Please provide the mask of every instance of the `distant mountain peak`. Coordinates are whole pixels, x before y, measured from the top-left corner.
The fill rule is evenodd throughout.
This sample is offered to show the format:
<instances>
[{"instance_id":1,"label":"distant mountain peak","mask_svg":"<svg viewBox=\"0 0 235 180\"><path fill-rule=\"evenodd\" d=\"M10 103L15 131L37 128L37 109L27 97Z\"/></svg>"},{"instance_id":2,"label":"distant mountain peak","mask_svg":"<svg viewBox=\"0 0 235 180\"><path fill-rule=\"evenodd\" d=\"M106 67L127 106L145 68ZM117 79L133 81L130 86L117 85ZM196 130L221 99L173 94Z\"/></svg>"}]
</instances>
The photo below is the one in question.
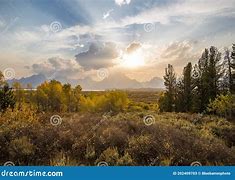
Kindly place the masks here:
<instances>
[{"instance_id":1,"label":"distant mountain peak","mask_svg":"<svg viewBox=\"0 0 235 180\"><path fill-rule=\"evenodd\" d=\"M62 78L56 78L56 80L60 81L63 83L70 83L74 86L78 84L81 85L84 90L95 90L116 89L130 89L151 88L162 88L163 86L163 81L162 79L158 77L154 77L149 81L144 82L140 82L135 79L132 79L122 73L115 73L111 74L106 78L101 81L98 82L93 80L89 77L87 77L83 79L69 79L65 78L61 79ZM33 75L28 77L24 77L19 79L16 79L8 80L8 82L11 86L14 82L20 82L25 88L28 84L32 84L33 88L35 88L42 83L47 80L49 80L42 74L35 74Z\"/></svg>"}]
</instances>

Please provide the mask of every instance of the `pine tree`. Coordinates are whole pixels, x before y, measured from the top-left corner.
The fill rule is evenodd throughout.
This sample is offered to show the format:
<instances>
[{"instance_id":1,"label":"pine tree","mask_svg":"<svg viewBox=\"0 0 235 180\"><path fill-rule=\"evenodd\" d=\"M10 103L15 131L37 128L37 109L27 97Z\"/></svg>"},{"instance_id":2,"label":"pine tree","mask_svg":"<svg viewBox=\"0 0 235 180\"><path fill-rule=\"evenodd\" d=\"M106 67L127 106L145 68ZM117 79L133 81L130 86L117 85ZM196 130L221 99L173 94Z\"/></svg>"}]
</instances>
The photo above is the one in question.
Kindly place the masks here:
<instances>
[{"instance_id":1,"label":"pine tree","mask_svg":"<svg viewBox=\"0 0 235 180\"><path fill-rule=\"evenodd\" d=\"M183 77L184 93L184 111L188 112L189 111L191 110L192 104L192 64L190 63L189 62L185 68L184 67Z\"/></svg>"},{"instance_id":2,"label":"pine tree","mask_svg":"<svg viewBox=\"0 0 235 180\"><path fill-rule=\"evenodd\" d=\"M232 73L231 69L232 71L231 64L231 53L229 49L225 49L225 50L224 54L225 53L224 57L223 68L224 73L223 76L223 80L221 86L223 88L221 88L224 93L225 91L225 93L229 91L230 92L231 92L232 86Z\"/></svg>"},{"instance_id":3,"label":"pine tree","mask_svg":"<svg viewBox=\"0 0 235 180\"><path fill-rule=\"evenodd\" d=\"M169 111L170 112L175 110L175 98L176 82L176 77L173 66L169 64L168 63L168 68L165 69L165 73L164 80L165 80L164 84L166 87L166 92L164 98L164 103L163 103L165 107L164 106L165 111Z\"/></svg>"},{"instance_id":4,"label":"pine tree","mask_svg":"<svg viewBox=\"0 0 235 180\"><path fill-rule=\"evenodd\" d=\"M9 88L8 84L5 84L2 88L1 86L0 93L0 112L4 112L8 107L9 109L9 107L13 109L15 105L15 99L14 94L11 88Z\"/></svg>"},{"instance_id":5,"label":"pine tree","mask_svg":"<svg viewBox=\"0 0 235 180\"><path fill-rule=\"evenodd\" d=\"M219 93L220 89L220 80L222 76L221 67L222 69L221 58L221 54L216 48L212 46L210 50L206 49L205 50L202 55L202 56L199 60L195 70L194 75L196 77L194 81L195 85L194 84L195 89L194 92L197 98L198 98L197 102L198 104L196 108L196 103L194 103L194 109L198 110L200 112L204 112L202 111L206 110L207 106L210 101L210 100L214 100Z\"/></svg>"},{"instance_id":6,"label":"pine tree","mask_svg":"<svg viewBox=\"0 0 235 180\"><path fill-rule=\"evenodd\" d=\"M213 45L210 49L209 57L208 68L208 80L209 78L208 85L208 89L209 99L214 100L219 93L220 87L220 79L222 76L222 69L221 58L221 54Z\"/></svg>"},{"instance_id":7,"label":"pine tree","mask_svg":"<svg viewBox=\"0 0 235 180\"><path fill-rule=\"evenodd\" d=\"M192 112L200 112L200 108L202 103L202 101L200 97L201 97L201 90L199 88L203 87L201 85L201 72L199 68L198 64L195 64L192 71Z\"/></svg>"}]
</instances>

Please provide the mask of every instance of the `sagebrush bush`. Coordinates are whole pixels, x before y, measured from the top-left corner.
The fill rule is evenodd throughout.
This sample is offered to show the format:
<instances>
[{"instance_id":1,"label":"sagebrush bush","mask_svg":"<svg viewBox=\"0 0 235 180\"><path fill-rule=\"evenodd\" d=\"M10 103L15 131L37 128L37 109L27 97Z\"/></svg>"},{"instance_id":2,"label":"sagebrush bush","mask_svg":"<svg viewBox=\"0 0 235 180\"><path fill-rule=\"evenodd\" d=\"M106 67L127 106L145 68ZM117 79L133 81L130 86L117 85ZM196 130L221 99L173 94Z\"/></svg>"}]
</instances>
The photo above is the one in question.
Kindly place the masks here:
<instances>
[{"instance_id":1,"label":"sagebrush bush","mask_svg":"<svg viewBox=\"0 0 235 180\"><path fill-rule=\"evenodd\" d=\"M6 111L0 118L0 152L1 163L11 160L18 165L85 165L92 166L101 161L105 161L110 165L121 165L119 166L132 165L155 166L162 165L190 165L193 161L198 161L205 165L230 165L231 162L235 162L235 154L234 141L235 125L222 118L197 114L171 113L160 113L152 111L109 113L90 113L88 112L60 114L63 120L60 125L55 126L50 123L50 117L54 114L39 114L31 108L24 106L19 109ZM148 127L144 121L144 117L151 114L155 119L154 123Z\"/></svg>"}]
</instances>

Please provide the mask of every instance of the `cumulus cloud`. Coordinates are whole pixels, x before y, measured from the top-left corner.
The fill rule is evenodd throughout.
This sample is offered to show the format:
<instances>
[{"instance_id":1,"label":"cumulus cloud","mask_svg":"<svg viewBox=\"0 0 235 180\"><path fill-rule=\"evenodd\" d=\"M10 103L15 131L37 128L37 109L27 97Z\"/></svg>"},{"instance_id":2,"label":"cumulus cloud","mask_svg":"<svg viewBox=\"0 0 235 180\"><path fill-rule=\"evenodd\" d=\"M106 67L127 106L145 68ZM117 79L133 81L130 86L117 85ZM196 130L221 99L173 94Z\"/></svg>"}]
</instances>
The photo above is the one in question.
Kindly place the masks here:
<instances>
[{"instance_id":1,"label":"cumulus cloud","mask_svg":"<svg viewBox=\"0 0 235 180\"><path fill-rule=\"evenodd\" d=\"M116 45L116 44L109 42L104 43L98 42L94 42L92 43L91 43L88 50L84 52L82 52L76 55L76 60L83 68L87 70L92 69L96 69L100 68L109 67L113 66L114 64L113 60L118 57L118 51Z\"/></svg>"},{"instance_id":2,"label":"cumulus cloud","mask_svg":"<svg viewBox=\"0 0 235 180\"><path fill-rule=\"evenodd\" d=\"M115 3L120 6L125 5L126 5L130 4L131 0L115 0Z\"/></svg>"},{"instance_id":3,"label":"cumulus cloud","mask_svg":"<svg viewBox=\"0 0 235 180\"><path fill-rule=\"evenodd\" d=\"M81 72L81 68L78 63L74 60L68 60L57 57L52 57L43 62L34 64L32 66L33 73L34 72L38 74L43 74L48 78L50 79L62 77L73 78L80 72Z\"/></svg>"}]
</instances>

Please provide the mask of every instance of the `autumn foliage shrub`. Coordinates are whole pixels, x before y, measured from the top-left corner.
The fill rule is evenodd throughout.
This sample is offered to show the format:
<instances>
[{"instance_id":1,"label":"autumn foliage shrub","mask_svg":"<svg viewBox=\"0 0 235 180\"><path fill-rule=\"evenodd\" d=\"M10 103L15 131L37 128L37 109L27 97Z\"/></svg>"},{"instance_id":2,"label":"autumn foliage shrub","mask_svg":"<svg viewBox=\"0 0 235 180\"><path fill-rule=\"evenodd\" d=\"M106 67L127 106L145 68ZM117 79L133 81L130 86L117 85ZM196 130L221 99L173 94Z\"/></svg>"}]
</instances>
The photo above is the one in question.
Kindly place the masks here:
<instances>
[{"instance_id":1,"label":"autumn foliage shrub","mask_svg":"<svg viewBox=\"0 0 235 180\"><path fill-rule=\"evenodd\" d=\"M0 116L0 160L2 164L7 161L11 161L18 165L80 165L93 166L103 161L112 166L140 165L144 166L173 165L190 165L193 161L198 161L205 165L231 165L235 160L234 136L235 128L234 124L216 116L211 116L194 114L176 113L156 113L153 111L112 113L108 112L93 112L65 113L59 114L63 121L58 125L53 125L50 121L51 113L42 114L38 114L36 110L24 104L21 108L7 111ZM146 125L143 118L150 114L156 119L152 124Z\"/></svg>"},{"instance_id":2,"label":"autumn foliage shrub","mask_svg":"<svg viewBox=\"0 0 235 180\"><path fill-rule=\"evenodd\" d=\"M111 91L107 92L102 95L97 96L97 95L92 94L88 96L82 96L80 100L80 107L82 111L95 112L121 112L127 109L129 101L126 93L125 93L121 91Z\"/></svg>"}]
</instances>

